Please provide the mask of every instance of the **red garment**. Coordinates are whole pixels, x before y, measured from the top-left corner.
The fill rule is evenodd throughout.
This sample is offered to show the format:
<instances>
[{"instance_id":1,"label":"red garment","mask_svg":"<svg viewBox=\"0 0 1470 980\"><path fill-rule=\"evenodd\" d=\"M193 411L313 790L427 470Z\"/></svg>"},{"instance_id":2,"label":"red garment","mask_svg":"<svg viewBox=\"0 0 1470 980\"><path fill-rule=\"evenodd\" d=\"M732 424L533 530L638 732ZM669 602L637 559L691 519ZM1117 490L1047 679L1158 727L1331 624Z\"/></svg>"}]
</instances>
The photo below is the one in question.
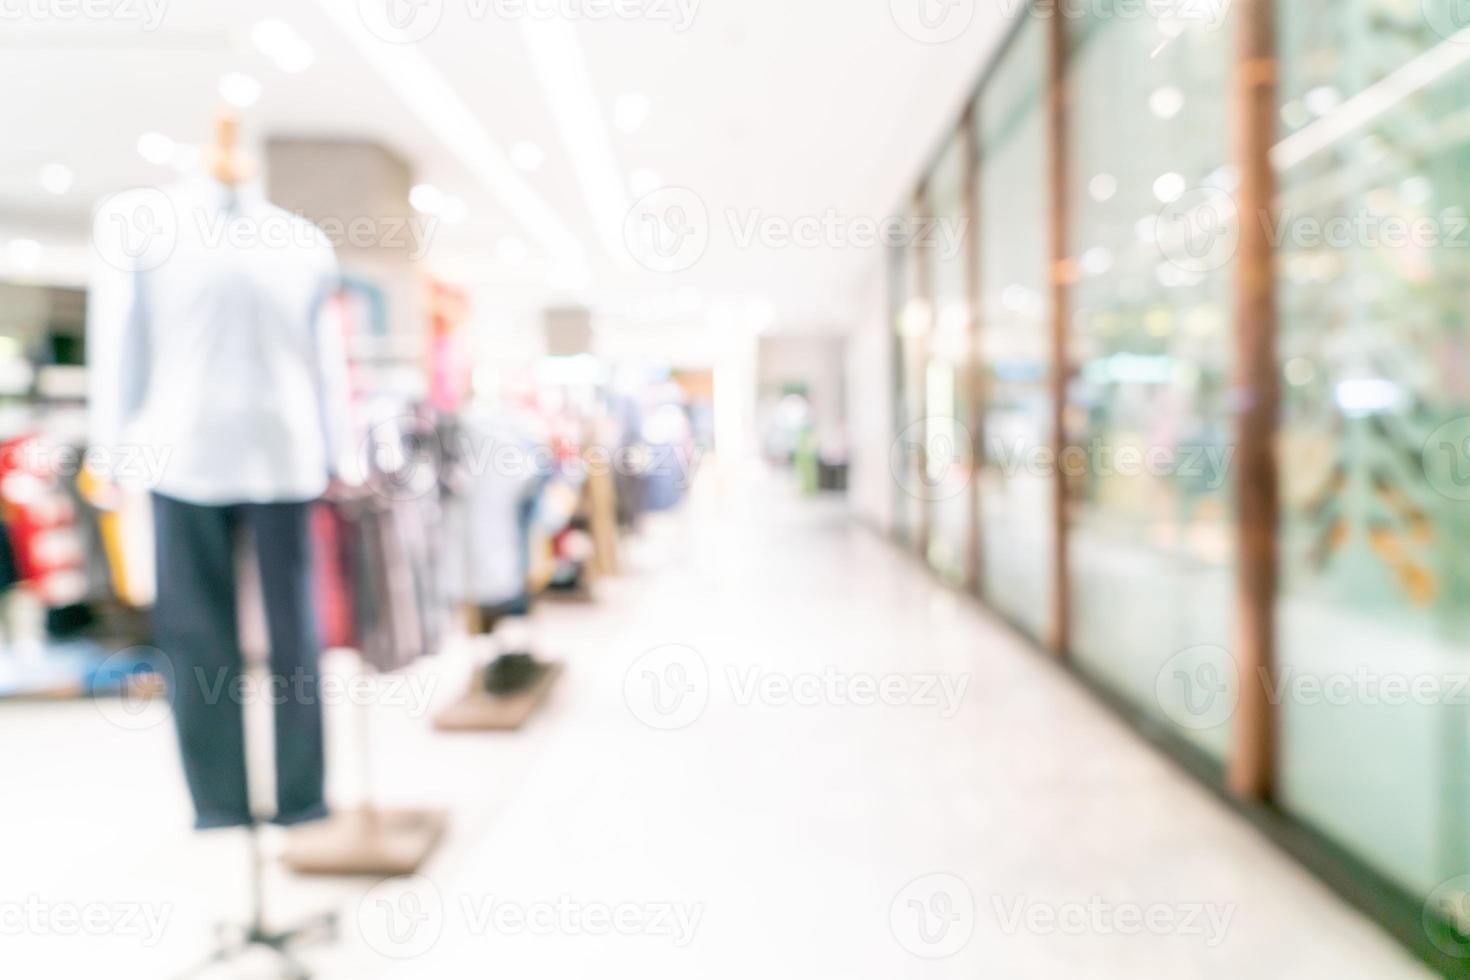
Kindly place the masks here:
<instances>
[{"instance_id":1,"label":"red garment","mask_svg":"<svg viewBox=\"0 0 1470 980\"><path fill-rule=\"evenodd\" d=\"M28 435L0 444L0 507L9 530L19 579L30 585L47 605L54 608L76 603L84 597L86 589L84 555L75 509L59 481L63 478L47 465L58 455L37 436Z\"/></svg>"},{"instance_id":2,"label":"red garment","mask_svg":"<svg viewBox=\"0 0 1470 980\"><path fill-rule=\"evenodd\" d=\"M345 562L344 543L339 517L332 505L323 503L313 507L310 517L313 552L312 573L321 642L325 648L356 647L352 596Z\"/></svg>"}]
</instances>

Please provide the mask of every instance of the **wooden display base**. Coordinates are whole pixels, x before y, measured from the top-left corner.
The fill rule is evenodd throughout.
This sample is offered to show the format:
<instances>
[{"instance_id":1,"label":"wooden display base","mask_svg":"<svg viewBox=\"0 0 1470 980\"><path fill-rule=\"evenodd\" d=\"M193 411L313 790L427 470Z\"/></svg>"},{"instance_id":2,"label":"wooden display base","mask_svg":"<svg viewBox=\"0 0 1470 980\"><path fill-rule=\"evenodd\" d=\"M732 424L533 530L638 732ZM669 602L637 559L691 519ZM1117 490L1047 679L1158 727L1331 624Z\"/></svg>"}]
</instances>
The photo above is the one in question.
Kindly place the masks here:
<instances>
[{"instance_id":1,"label":"wooden display base","mask_svg":"<svg viewBox=\"0 0 1470 980\"><path fill-rule=\"evenodd\" d=\"M444 831L448 816L441 810L364 808L333 815L328 819L300 826L289 833L282 861L292 871L303 874L401 876L415 873L429 857Z\"/></svg>"},{"instance_id":2,"label":"wooden display base","mask_svg":"<svg viewBox=\"0 0 1470 980\"><path fill-rule=\"evenodd\" d=\"M497 696L484 691L481 682L483 671L475 672L472 689L437 715L434 722L436 730L456 732L483 731L512 731L521 728L543 702L562 673L565 666L557 661L546 665L546 670L534 685L521 692L507 696Z\"/></svg>"},{"instance_id":3,"label":"wooden display base","mask_svg":"<svg viewBox=\"0 0 1470 980\"><path fill-rule=\"evenodd\" d=\"M560 588L548 587L537 594L536 599L545 602L565 604L590 604L596 602L594 593L590 585L585 581L572 588Z\"/></svg>"}]
</instances>

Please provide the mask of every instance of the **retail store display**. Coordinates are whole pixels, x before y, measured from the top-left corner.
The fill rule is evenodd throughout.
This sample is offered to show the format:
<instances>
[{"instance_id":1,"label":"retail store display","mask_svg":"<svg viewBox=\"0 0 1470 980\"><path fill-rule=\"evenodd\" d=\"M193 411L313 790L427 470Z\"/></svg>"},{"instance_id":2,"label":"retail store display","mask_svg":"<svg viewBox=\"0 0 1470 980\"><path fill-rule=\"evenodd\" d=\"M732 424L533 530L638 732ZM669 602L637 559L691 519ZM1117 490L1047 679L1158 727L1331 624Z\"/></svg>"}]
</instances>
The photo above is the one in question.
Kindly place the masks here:
<instances>
[{"instance_id":1,"label":"retail store display","mask_svg":"<svg viewBox=\"0 0 1470 980\"><path fill-rule=\"evenodd\" d=\"M393 501L368 494L318 505L315 513L317 592L323 634L335 646L356 650L365 671L385 673L403 669L437 646L442 611L429 580L427 502L417 499ZM281 860L296 873L400 875L414 873L428 859L443 834L448 816L438 808L382 808L374 801L371 711L366 705L354 708L360 771L364 780L359 805L292 831Z\"/></svg>"},{"instance_id":2,"label":"retail store display","mask_svg":"<svg viewBox=\"0 0 1470 980\"><path fill-rule=\"evenodd\" d=\"M445 503L445 564L448 590L454 600L485 610L525 604L530 566L529 537L536 518L538 498L552 476L538 465L538 459L550 459L548 447L524 412L516 415L483 406L462 414L455 425L445 431L442 441L448 450L444 465L447 493Z\"/></svg>"},{"instance_id":3,"label":"retail store display","mask_svg":"<svg viewBox=\"0 0 1470 980\"><path fill-rule=\"evenodd\" d=\"M337 286L332 245L303 220L271 206L256 186L238 181L249 166L234 152L234 122L221 119L211 175L186 181L168 192L180 220L171 258L155 268L100 266L90 299L92 445L114 450L129 444L168 448L168 464L153 483L158 593L155 609L155 642L169 660L180 743L201 828L254 823L247 796L241 707L234 698L209 697L210 684L236 684L243 669L237 637L233 560L236 535L251 531L266 578L264 585L274 674L316 690L319 659L309 581L308 503L323 493L348 451L346 367L339 329L320 321ZM320 698L283 699L276 710L279 821L297 822L323 815ZM287 244L246 235L206 240L209 221L281 223L298 231Z\"/></svg>"},{"instance_id":4,"label":"retail store display","mask_svg":"<svg viewBox=\"0 0 1470 980\"><path fill-rule=\"evenodd\" d=\"M447 732L510 731L521 729L546 700L564 671L564 664L553 662L539 665L530 684L510 693L495 693L486 687L494 672L494 666L476 674L477 680L463 696L435 716L435 729Z\"/></svg>"},{"instance_id":5,"label":"retail store display","mask_svg":"<svg viewBox=\"0 0 1470 980\"><path fill-rule=\"evenodd\" d=\"M441 668L435 656L458 640L477 657L466 692L433 720L439 731L510 731L523 727L546 702L567 668L537 650L531 616L544 600L597 602L596 580L619 571L620 532L680 500L691 461L690 422L665 373L615 388L610 367L587 351L533 361L511 391L470 360L467 292L429 278L423 307L408 301L419 272L404 262L385 276L370 248L333 246L316 224L269 201L237 145L237 121L221 114L204 171L141 194L142 207L121 215L98 209L102 233L124 225L148 239L143 249L99 250L83 313L78 295L76 358L64 407L46 404L28 387L24 411L0 416L0 697L121 694L168 699L196 830L237 830L249 850L247 923L219 928L205 971L260 947L276 952L290 977L309 976L293 952L306 943L334 938L338 920L330 913L279 929L266 908L266 821L288 828L278 858L295 874L397 876L419 871L444 837L448 815L440 808L379 805L375 790L392 776L373 744L375 705L351 705L362 784L355 800L327 802L323 649L353 653L363 675L347 682L370 690L373 676ZM269 802L253 794L246 706L259 692L273 711L274 793ZM309 179L271 196L313 197ZM453 612L466 612L467 635L452 636ZM169 226L163 239L141 226L161 217ZM130 472L126 460L157 464Z\"/></svg>"},{"instance_id":6,"label":"retail store display","mask_svg":"<svg viewBox=\"0 0 1470 980\"><path fill-rule=\"evenodd\" d=\"M256 549L269 634L271 679L297 694L275 700L276 822L290 825L326 816L319 652L310 578L309 505L323 493L349 451L346 361L339 327L323 322L338 281L332 245L307 221L273 206L247 178L252 166L236 149L237 123L228 114L219 116L208 173L163 191L178 221L166 262L146 253L99 266L88 304L93 446L116 453L129 444L168 449L168 464L153 480L157 581L153 640L166 659L169 694L198 828L247 827L251 841L253 917L240 940L223 943L214 959L227 959L256 944L284 953L288 945L321 928L323 919L279 933L265 929L261 897L258 822L248 790L242 699L234 695L247 680L240 644L234 556L240 535L248 533ZM243 229L276 226L290 235L238 234L211 240L208 229L221 226Z\"/></svg>"},{"instance_id":7,"label":"retail store display","mask_svg":"<svg viewBox=\"0 0 1470 980\"><path fill-rule=\"evenodd\" d=\"M580 469L574 476L565 476L548 484L544 489L538 508L538 519L532 528L533 567L541 594L547 600L584 603L593 601L592 584L595 544L589 533L588 496L591 477Z\"/></svg>"},{"instance_id":8,"label":"retail store display","mask_svg":"<svg viewBox=\"0 0 1470 980\"><path fill-rule=\"evenodd\" d=\"M147 637L147 626L132 601L125 574L140 550L151 553L151 543L136 550L132 522L99 505L88 491L85 469L78 474L84 451L85 411L74 395L48 380L61 370L45 366L35 374L36 386L0 418L0 615L0 698L66 698L112 694L128 689L139 676L150 671L145 650L136 649Z\"/></svg>"},{"instance_id":9,"label":"retail store display","mask_svg":"<svg viewBox=\"0 0 1470 980\"><path fill-rule=\"evenodd\" d=\"M89 589L84 518L73 505L61 480L45 468L46 442L31 433L0 444L0 584L0 592L6 592L6 645L0 656L0 697L67 697L83 694L99 685L102 650L86 642L67 641L65 634L76 633L91 615L85 603Z\"/></svg>"},{"instance_id":10,"label":"retail store display","mask_svg":"<svg viewBox=\"0 0 1470 980\"><path fill-rule=\"evenodd\" d=\"M238 534L247 531L256 551L269 633L269 674L299 695L274 699L276 822L285 826L321 818L327 813L323 792L325 767L317 641L310 596L309 504L294 502L202 506L156 494L155 505L158 563L158 598L155 607L155 643L168 659L171 704L199 829L251 825L256 819L249 797L242 702L232 694L246 680L238 639L235 550Z\"/></svg>"},{"instance_id":11,"label":"retail store display","mask_svg":"<svg viewBox=\"0 0 1470 980\"><path fill-rule=\"evenodd\" d=\"M620 569L618 538L618 505L616 487L613 475L607 469L594 466L585 453L584 457L588 462L588 477L584 499L587 528L592 543L592 567L597 576L614 576ZM608 446L612 441L606 437L596 440L597 445Z\"/></svg>"},{"instance_id":12,"label":"retail store display","mask_svg":"<svg viewBox=\"0 0 1470 980\"><path fill-rule=\"evenodd\" d=\"M547 501L558 496L562 476L540 470L533 461L554 459L533 418L526 412L497 411L483 404L461 415L445 443L459 450L446 461L447 484L452 490L446 504L455 595L470 611L471 629L491 644L497 627L507 620L529 614L533 595L545 587L551 573L538 571L537 543L548 540L548 517L559 531L565 527ZM436 715L435 728L445 731L513 730L522 726L549 693L561 671L561 665L540 662L527 650L513 649L474 667L467 693ZM494 465L480 466L471 457L488 450L501 454Z\"/></svg>"}]
</instances>

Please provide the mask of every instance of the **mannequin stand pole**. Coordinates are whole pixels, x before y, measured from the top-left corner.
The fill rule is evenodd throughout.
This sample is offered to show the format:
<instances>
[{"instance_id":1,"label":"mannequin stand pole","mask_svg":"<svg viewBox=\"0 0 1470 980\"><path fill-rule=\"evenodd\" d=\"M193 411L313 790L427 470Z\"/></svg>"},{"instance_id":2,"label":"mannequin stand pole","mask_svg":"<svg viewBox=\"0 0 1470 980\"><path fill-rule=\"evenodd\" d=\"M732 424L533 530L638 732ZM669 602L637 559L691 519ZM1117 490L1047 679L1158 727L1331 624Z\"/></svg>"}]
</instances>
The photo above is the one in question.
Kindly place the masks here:
<instances>
[{"instance_id":1,"label":"mannequin stand pole","mask_svg":"<svg viewBox=\"0 0 1470 980\"><path fill-rule=\"evenodd\" d=\"M276 955L281 965L281 976L290 980L310 980L312 973L292 955L294 949L312 942L331 942L337 937L338 917L336 912L323 913L304 920L284 930L274 931L267 928L265 921L264 879L265 861L261 848L259 827L253 825L247 828L250 852L251 921L243 926L221 924L216 927L216 948L206 961L185 975L181 980L197 976L215 966L235 960L255 948L268 949Z\"/></svg>"},{"instance_id":2,"label":"mannequin stand pole","mask_svg":"<svg viewBox=\"0 0 1470 980\"><path fill-rule=\"evenodd\" d=\"M283 858L285 865L298 874L398 876L415 874L433 852L445 829L448 815L441 809L419 808L385 808L374 804L374 760L371 707L363 704L357 708L356 724L362 773L362 802L358 808L338 813L326 820L304 826L290 833Z\"/></svg>"}]
</instances>

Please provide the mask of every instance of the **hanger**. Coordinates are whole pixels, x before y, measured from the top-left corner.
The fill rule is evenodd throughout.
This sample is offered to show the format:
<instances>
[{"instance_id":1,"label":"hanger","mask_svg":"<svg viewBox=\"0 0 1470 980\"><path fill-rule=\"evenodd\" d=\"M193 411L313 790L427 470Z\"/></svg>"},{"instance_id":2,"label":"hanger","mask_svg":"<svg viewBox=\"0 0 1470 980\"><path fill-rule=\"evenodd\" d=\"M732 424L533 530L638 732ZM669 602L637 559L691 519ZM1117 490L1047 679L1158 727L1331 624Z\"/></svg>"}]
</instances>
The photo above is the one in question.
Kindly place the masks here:
<instances>
[{"instance_id":1,"label":"hanger","mask_svg":"<svg viewBox=\"0 0 1470 980\"><path fill-rule=\"evenodd\" d=\"M255 168L252 160L240 151L238 144L239 132L239 119L232 111L222 109L216 114L214 122L214 138L209 150L207 169L209 175L226 186L233 187L253 176Z\"/></svg>"}]
</instances>

